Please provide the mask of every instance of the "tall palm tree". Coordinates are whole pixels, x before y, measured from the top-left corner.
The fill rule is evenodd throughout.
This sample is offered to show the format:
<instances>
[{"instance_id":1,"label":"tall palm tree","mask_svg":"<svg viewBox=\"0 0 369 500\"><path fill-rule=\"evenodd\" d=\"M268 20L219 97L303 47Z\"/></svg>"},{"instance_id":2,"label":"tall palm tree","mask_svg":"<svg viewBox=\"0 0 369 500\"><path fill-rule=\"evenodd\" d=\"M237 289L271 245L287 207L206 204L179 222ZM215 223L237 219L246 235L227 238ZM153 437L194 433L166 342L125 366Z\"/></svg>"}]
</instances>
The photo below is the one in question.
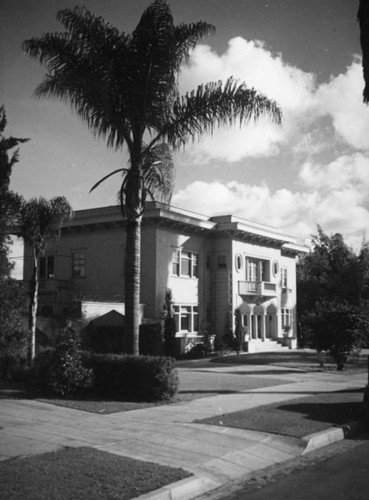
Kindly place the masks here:
<instances>
[{"instance_id":1,"label":"tall palm tree","mask_svg":"<svg viewBox=\"0 0 369 500\"><path fill-rule=\"evenodd\" d=\"M69 103L96 135L105 137L109 146L118 149L126 146L129 157L129 167L113 172L97 183L94 187L111 175L121 172L120 199L126 221L125 291L126 330L131 337L133 354L138 354L141 223L147 197L153 191L160 191L168 172L172 172L171 151L182 146L205 132L212 132L215 125L229 125L237 120L242 124L265 114L279 124L282 113L275 102L230 78L225 82L209 83L181 96L178 89L178 76L181 65L189 59L190 52L201 39L214 31L214 27L204 22L175 25L168 3L164 0L155 0L145 11L132 34L122 33L103 19L92 14L83 7L61 10L56 17L64 26L65 32L48 34L25 41L23 47L28 54L46 65L47 72L42 82L36 89L36 95L46 97L54 96ZM164 198L170 199L171 182L164 184Z\"/></svg>"},{"instance_id":2,"label":"tall palm tree","mask_svg":"<svg viewBox=\"0 0 369 500\"><path fill-rule=\"evenodd\" d=\"M357 17L359 22L360 30L360 40L362 52L362 57L363 73L365 85L363 92L363 99L364 103L369 104L369 4L368 0L360 0L359 8Z\"/></svg>"},{"instance_id":3,"label":"tall palm tree","mask_svg":"<svg viewBox=\"0 0 369 500\"><path fill-rule=\"evenodd\" d=\"M39 278L38 273L39 261L40 257L45 251L49 239L54 236L58 235L63 222L69 218L72 211L68 202L65 197L59 196L48 200L42 197L38 198L33 198L28 201L24 201L20 209L19 220L19 234L24 238L25 242L31 245L33 254L33 269L30 286L29 328L31 333L31 337L29 353L29 360L31 364L35 356L36 340L36 329L38 301Z\"/></svg>"}]
</instances>

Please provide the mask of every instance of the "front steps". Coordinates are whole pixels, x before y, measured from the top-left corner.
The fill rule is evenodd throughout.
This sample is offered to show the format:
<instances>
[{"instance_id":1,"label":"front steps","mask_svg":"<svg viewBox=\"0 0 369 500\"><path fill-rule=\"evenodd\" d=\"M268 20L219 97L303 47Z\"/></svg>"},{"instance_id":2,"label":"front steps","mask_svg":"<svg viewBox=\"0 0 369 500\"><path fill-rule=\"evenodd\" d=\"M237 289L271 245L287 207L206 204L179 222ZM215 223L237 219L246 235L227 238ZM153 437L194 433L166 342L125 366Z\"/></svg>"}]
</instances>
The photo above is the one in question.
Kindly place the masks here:
<instances>
[{"instance_id":1,"label":"front steps","mask_svg":"<svg viewBox=\"0 0 369 500\"><path fill-rule=\"evenodd\" d=\"M267 338L263 341L260 339L254 339L248 342L248 353L271 352L286 352L290 350L289 346L284 346L276 340ZM284 339L277 339L282 342Z\"/></svg>"}]
</instances>

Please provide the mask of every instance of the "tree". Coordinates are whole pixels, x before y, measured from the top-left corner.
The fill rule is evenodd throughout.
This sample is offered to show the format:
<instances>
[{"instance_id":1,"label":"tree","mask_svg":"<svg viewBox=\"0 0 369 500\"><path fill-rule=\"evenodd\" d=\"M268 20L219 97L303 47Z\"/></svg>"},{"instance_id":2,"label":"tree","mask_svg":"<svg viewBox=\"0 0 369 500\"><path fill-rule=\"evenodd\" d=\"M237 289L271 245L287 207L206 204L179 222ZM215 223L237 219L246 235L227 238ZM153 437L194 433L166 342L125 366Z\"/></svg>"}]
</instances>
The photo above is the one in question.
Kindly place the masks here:
<instances>
[{"instance_id":1,"label":"tree","mask_svg":"<svg viewBox=\"0 0 369 500\"><path fill-rule=\"evenodd\" d=\"M328 351L337 364L337 370L342 370L349 354L353 349L365 346L367 341L367 333L369 329L369 323L366 312L360 308L346 302L337 302L333 301L324 301L317 303L315 309L306 314L304 321L307 327L311 330L313 345L320 351Z\"/></svg>"},{"instance_id":2,"label":"tree","mask_svg":"<svg viewBox=\"0 0 369 500\"><path fill-rule=\"evenodd\" d=\"M30 281L30 294L29 325L31 336L29 355L29 360L32 364L35 356L36 340L36 327L38 303L38 293L39 281L38 272L39 258L45 251L49 239L54 236L58 235L63 222L69 218L71 214L71 208L66 198L61 196L47 200L43 197L37 198L33 198L28 201L24 201L20 209L19 224L19 232L26 242L32 247L33 257L33 270L32 277Z\"/></svg>"},{"instance_id":3,"label":"tree","mask_svg":"<svg viewBox=\"0 0 369 500\"><path fill-rule=\"evenodd\" d=\"M147 197L157 192L163 193L164 200L170 198L171 182L167 182L167 172L173 172L171 150L182 146L206 132L212 132L215 126L232 124L238 120L241 125L264 114L280 124L281 112L275 102L230 78L225 82L209 83L181 96L178 89L178 76L181 65L189 59L191 49L205 36L215 31L213 26L204 22L175 25L168 3L164 0L155 0L145 11L132 34L121 33L115 27L81 7L59 11L57 18L65 27L64 33L51 33L25 41L23 47L28 54L46 65L47 73L35 92L37 96L48 97L52 96L68 102L96 135L106 138L108 146L116 149L127 148L130 166L112 172L95 184L94 188L111 175L121 172L122 178L119 193L122 210L126 220L125 291L126 330L132 340L131 352L138 355L141 223Z\"/></svg>"},{"instance_id":4,"label":"tree","mask_svg":"<svg viewBox=\"0 0 369 500\"><path fill-rule=\"evenodd\" d=\"M363 99L364 103L369 104L369 5L367 0L360 0L360 3L357 17L359 22L360 30L360 41L362 52L362 56L363 74L365 86L363 92Z\"/></svg>"},{"instance_id":5,"label":"tree","mask_svg":"<svg viewBox=\"0 0 369 500\"><path fill-rule=\"evenodd\" d=\"M348 354L354 347L361 347L368 343L368 333L369 265L369 246L364 242L359 252L355 253L344 241L342 235L338 233L328 237L318 225L318 234L312 237L313 251L304 258L298 267L297 280L297 288L299 312L299 328L300 344L312 345L319 351L329 351L337 363L337 368L342 370Z\"/></svg>"},{"instance_id":6,"label":"tree","mask_svg":"<svg viewBox=\"0 0 369 500\"><path fill-rule=\"evenodd\" d=\"M9 235L12 228L19 207L20 197L9 190L10 178L13 166L18 162L19 154L17 148L10 156L8 152L20 144L30 140L12 137L5 138L3 134L7 124L7 120L4 106L0 106L0 276L5 276L9 277L11 267L7 257L8 253Z\"/></svg>"},{"instance_id":7,"label":"tree","mask_svg":"<svg viewBox=\"0 0 369 500\"><path fill-rule=\"evenodd\" d=\"M162 308L163 331L164 341L164 354L167 356L175 357L177 352L176 343L176 325L174 316L173 311L173 302L172 293L171 289L167 289L165 295L164 302Z\"/></svg>"},{"instance_id":8,"label":"tree","mask_svg":"<svg viewBox=\"0 0 369 500\"><path fill-rule=\"evenodd\" d=\"M22 285L10 276L12 266L8 258L9 235L14 228L20 201L20 197L9 190L10 179L12 168L18 161L18 149L11 154L8 153L20 144L29 140L12 137L5 138L3 134L7 124L6 114L4 106L0 106L0 378L8 378L12 376L12 370L17 367L24 356L27 339L27 332L22 320L22 313L25 303L25 291Z\"/></svg>"}]
</instances>

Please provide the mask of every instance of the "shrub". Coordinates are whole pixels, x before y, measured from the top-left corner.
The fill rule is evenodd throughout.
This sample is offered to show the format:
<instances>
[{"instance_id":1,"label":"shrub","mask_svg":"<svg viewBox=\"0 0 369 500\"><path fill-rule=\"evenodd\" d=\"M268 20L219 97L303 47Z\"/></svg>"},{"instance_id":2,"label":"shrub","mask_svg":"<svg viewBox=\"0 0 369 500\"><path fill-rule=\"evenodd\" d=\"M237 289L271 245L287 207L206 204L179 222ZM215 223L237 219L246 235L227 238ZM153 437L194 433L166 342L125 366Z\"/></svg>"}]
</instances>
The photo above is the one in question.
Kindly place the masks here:
<instances>
[{"instance_id":1,"label":"shrub","mask_svg":"<svg viewBox=\"0 0 369 500\"><path fill-rule=\"evenodd\" d=\"M165 295L164 302L162 308L163 331L164 341L164 354L167 356L175 357L177 353L176 330L176 325L173 312L173 302L172 293L171 289L167 289Z\"/></svg>"},{"instance_id":2,"label":"shrub","mask_svg":"<svg viewBox=\"0 0 369 500\"><path fill-rule=\"evenodd\" d=\"M84 353L84 365L93 370L94 378L94 385L96 389L101 395L112 397L118 400L124 400L149 401L169 399L176 393L178 386L178 377L173 358L167 357L139 356L125 355L116 355L112 354L104 355L100 354Z\"/></svg>"},{"instance_id":3,"label":"shrub","mask_svg":"<svg viewBox=\"0 0 369 500\"><path fill-rule=\"evenodd\" d=\"M163 341L161 323L155 323L153 324L141 324L139 331L139 350L140 354L144 355L161 356L163 353Z\"/></svg>"},{"instance_id":4,"label":"shrub","mask_svg":"<svg viewBox=\"0 0 369 500\"><path fill-rule=\"evenodd\" d=\"M85 368L82 364L81 355L79 351L79 338L75 331L68 327L59 331L56 340L56 344L55 348L48 348L40 350L35 357L33 372L34 380L39 386L52 392L52 393L62 397L71 396L78 390L90 386L92 382L92 374L91 370Z\"/></svg>"},{"instance_id":5,"label":"shrub","mask_svg":"<svg viewBox=\"0 0 369 500\"><path fill-rule=\"evenodd\" d=\"M70 327L66 327L58 332L52 364L50 368L50 374L49 385L53 393L64 397L72 395L79 389L88 387L91 383L92 371L83 367L81 357L79 350L80 344L79 337L76 331Z\"/></svg>"},{"instance_id":6,"label":"shrub","mask_svg":"<svg viewBox=\"0 0 369 500\"><path fill-rule=\"evenodd\" d=\"M53 363L55 352L55 348L49 347L37 350L33 365L33 381L40 387L45 389L49 389L49 384L51 369Z\"/></svg>"}]
</instances>

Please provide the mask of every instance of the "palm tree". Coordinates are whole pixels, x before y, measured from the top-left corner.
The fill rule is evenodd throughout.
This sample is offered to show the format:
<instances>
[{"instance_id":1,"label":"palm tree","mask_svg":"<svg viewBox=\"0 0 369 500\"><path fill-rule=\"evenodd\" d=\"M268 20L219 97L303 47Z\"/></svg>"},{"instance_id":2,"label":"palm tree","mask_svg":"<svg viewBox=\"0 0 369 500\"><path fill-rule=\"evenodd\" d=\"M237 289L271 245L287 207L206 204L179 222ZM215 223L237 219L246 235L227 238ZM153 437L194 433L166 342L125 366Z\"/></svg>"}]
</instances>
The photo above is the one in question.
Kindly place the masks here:
<instances>
[{"instance_id":1,"label":"palm tree","mask_svg":"<svg viewBox=\"0 0 369 500\"><path fill-rule=\"evenodd\" d=\"M122 33L103 19L92 14L82 6L59 11L57 18L65 27L65 32L48 34L25 41L23 47L28 54L46 65L47 73L35 92L37 96L49 97L53 96L68 102L96 135L106 138L108 146L118 149L128 148L129 166L110 173L93 187L117 172L122 174L119 196L126 223L125 290L126 329L131 339L131 352L138 355L141 223L147 197L163 190L164 201L170 199L172 182L167 182L167 173L172 171L171 151L182 146L205 132L212 132L215 126L233 124L237 119L241 125L264 114L280 124L281 112L275 102L230 78L225 82L209 83L181 96L178 89L178 75L182 64L188 60L191 49L207 34L214 32L214 27L204 22L175 25L168 3L164 0L155 0L144 12L139 23L131 35Z\"/></svg>"},{"instance_id":2,"label":"palm tree","mask_svg":"<svg viewBox=\"0 0 369 500\"><path fill-rule=\"evenodd\" d=\"M360 30L360 40L362 52L362 57L363 73L365 85L363 92L363 99L364 103L369 104L369 5L367 0L360 0L360 3L357 17L359 22Z\"/></svg>"},{"instance_id":3,"label":"palm tree","mask_svg":"<svg viewBox=\"0 0 369 500\"><path fill-rule=\"evenodd\" d=\"M63 222L69 218L71 214L71 208L65 197L59 196L48 200L44 198L33 198L28 201L24 201L20 209L19 220L19 234L23 237L25 242L31 245L33 254L33 271L30 283L29 329L31 333L31 337L29 353L29 360L31 364L35 356L36 340L36 327L38 303L38 297L39 279L38 272L39 258L45 251L49 239L59 233Z\"/></svg>"}]
</instances>

